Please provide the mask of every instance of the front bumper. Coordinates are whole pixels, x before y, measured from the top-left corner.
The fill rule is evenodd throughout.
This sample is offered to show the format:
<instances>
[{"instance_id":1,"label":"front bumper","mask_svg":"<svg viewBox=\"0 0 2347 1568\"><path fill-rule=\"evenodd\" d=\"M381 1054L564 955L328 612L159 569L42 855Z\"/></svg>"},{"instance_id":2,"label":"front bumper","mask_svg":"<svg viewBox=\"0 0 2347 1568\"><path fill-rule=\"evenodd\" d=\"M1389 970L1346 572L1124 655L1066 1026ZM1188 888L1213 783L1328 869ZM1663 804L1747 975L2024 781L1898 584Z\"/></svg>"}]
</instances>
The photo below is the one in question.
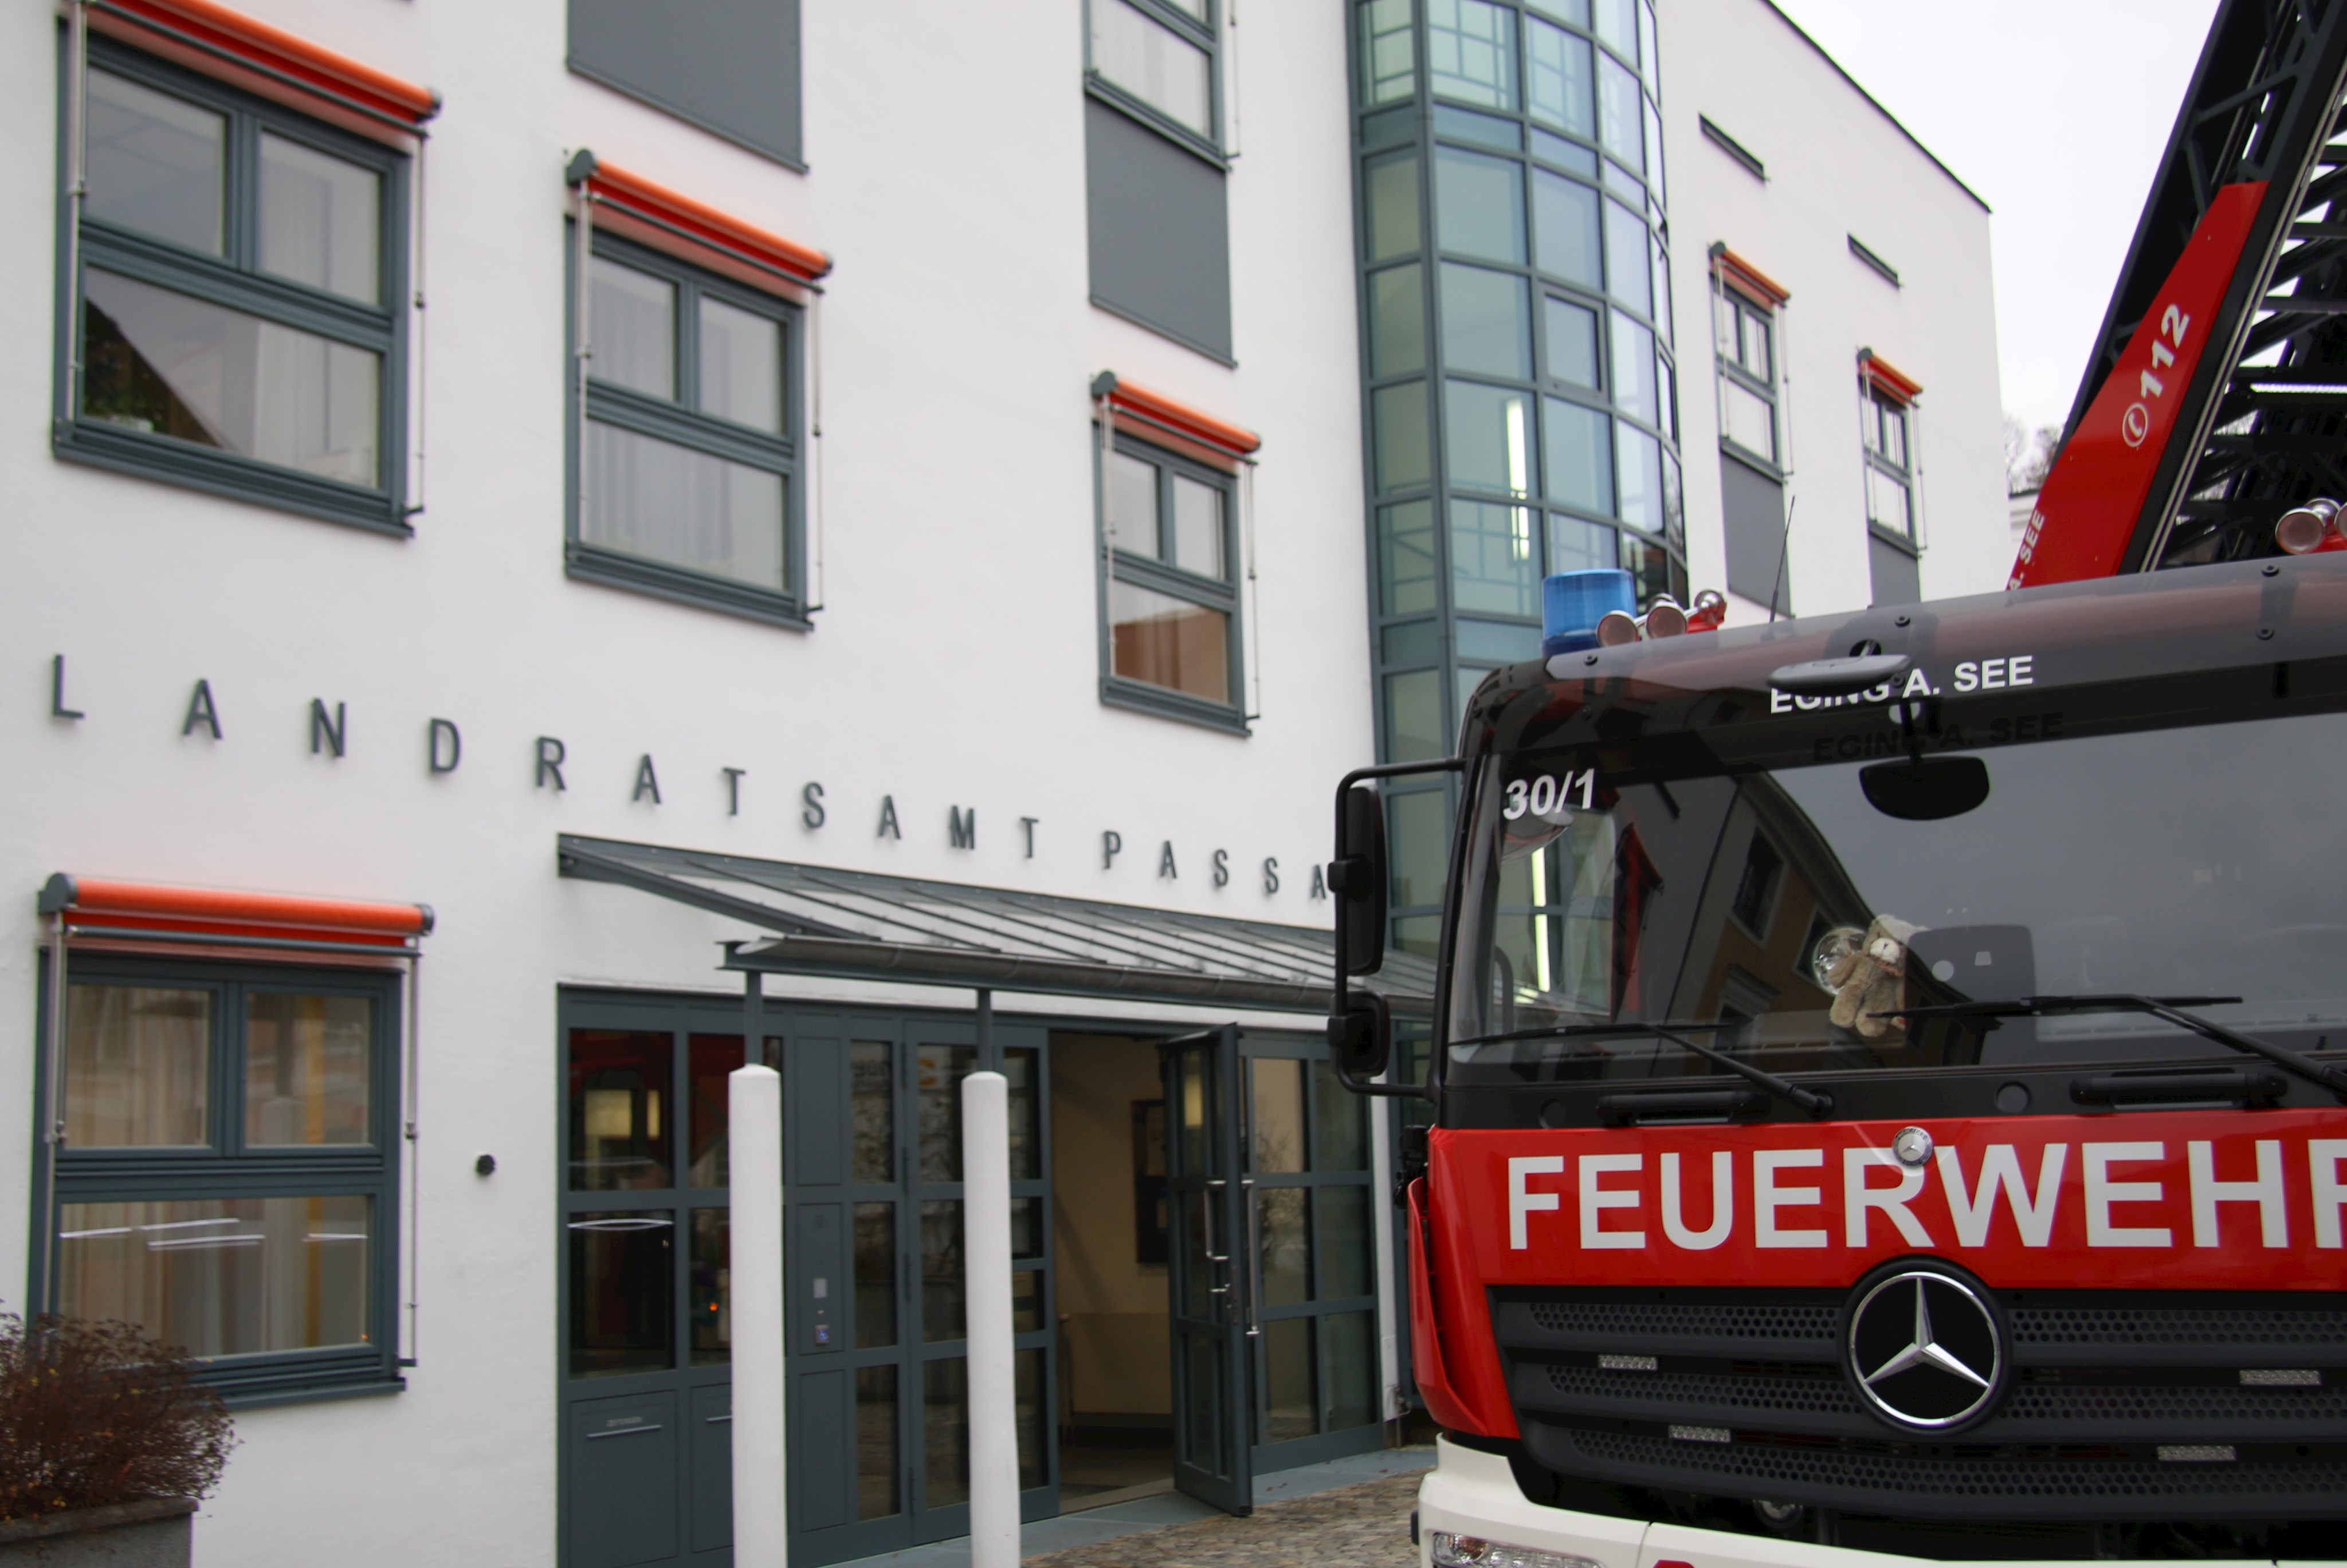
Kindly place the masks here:
<instances>
[{"instance_id":1,"label":"front bumper","mask_svg":"<svg viewBox=\"0 0 2347 1568\"><path fill-rule=\"evenodd\" d=\"M1524 1496L1506 1459L1438 1438L1438 1463L1421 1483L1419 1500L1420 1568L1431 1568L1431 1532L1442 1531L1584 1557L1604 1568L1657 1568L1675 1562L1689 1568L1988 1568L1988 1563L1970 1563L1883 1553L1578 1512L1533 1502ZM2347 1561L2286 1559L2280 1568L2347 1568ZM2033 1563L1996 1559L1996 1568L2073 1568L2072 1563ZM2134 1568L2172 1568L2143 1562Z\"/></svg>"}]
</instances>

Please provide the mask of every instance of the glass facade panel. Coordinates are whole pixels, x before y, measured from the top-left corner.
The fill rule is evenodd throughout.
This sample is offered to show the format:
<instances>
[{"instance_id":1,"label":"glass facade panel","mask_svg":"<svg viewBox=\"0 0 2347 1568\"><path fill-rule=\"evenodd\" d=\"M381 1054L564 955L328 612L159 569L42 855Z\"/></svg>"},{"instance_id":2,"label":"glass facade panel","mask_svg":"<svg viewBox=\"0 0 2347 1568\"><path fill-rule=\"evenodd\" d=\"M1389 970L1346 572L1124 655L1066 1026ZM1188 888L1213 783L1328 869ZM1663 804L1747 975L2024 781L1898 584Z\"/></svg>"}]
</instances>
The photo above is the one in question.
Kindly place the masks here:
<instances>
[{"instance_id":1,"label":"glass facade panel","mask_svg":"<svg viewBox=\"0 0 2347 1568\"><path fill-rule=\"evenodd\" d=\"M1369 1168L1368 1111L1369 1102L1343 1089L1327 1058L1314 1059L1315 1145L1314 1169L1324 1172L1362 1171Z\"/></svg>"},{"instance_id":2,"label":"glass facade panel","mask_svg":"<svg viewBox=\"0 0 2347 1568\"><path fill-rule=\"evenodd\" d=\"M1449 504L1453 569L1453 609L1457 612L1526 616L1539 614L1539 574L1533 533L1536 515L1532 507L1454 497Z\"/></svg>"},{"instance_id":3,"label":"glass facade panel","mask_svg":"<svg viewBox=\"0 0 2347 1568\"><path fill-rule=\"evenodd\" d=\"M1548 376L1594 391L1600 388L1597 315L1594 310L1568 300L1549 296L1544 301L1545 349Z\"/></svg>"},{"instance_id":4,"label":"glass facade panel","mask_svg":"<svg viewBox=\"0 0 2347 1568\"><path fill-rule=\"evenodd\" d=\"M959 1083L975 1067L976 1051L972 1045L929 1042L916 1047L915 1062L917 1099L918 1175L923 1183L958 1183L962 1178L961 1126L959 1105Z\"/></svg>"},{"instance_id":5,"label":"glass facade panel","mask_svg":"<svg viewBox=\"0 0 2347 1568\"><path fill-rule=\"evenodd\" d=\"M1639 57L1637 0L1594 0L1594 26L1598 36L1625 59L1635 63Z\"/></svg>"},{"instance_id":6,"label":"glass facade panel","mask_svg":"<svg viewBox=\"0 0 2347 1568\"><path fill-rule=\"evenodd\" d=\"M730 1074L744 1063L743 1039L739 1036L699 1033L689 1036L689 1143L687 1154L688 1183L694 1187L723 1187L729 1184L728 1122L730 1112Z\"/></svg>"},{"instance_id":7,"label":"glass facade panel","mask_svg":"<svg viewBox=\"0 0 2347 1568\"><path fill-rule=\"evenodd\" d=\"M1443 723L1438 671L1425 671L1387 675L1384 679L1389 753L1394 761L1410 761L1449 755L1450 744Z\"/></svg>"},{"instance_id":8,"label":"glass facade panel","mask_svg":"<svg viewBox=\"0 0 2347 1568\"><path fill-rule=\"evenodd\" d=\"M169 96L101 69L87 71L84 215L88 219L215 256L223 252L227 120L222 115Z\"/></svg>"},{"instance_id":9,"label":"glass facade panel","mask_svg":"<svg viewBox=\"0 0 2347 1568\"><path fill-rule=\"evenodd\" d=\"M1312 1435L1316 1431L1314 1346L1314 1318L1298 1317L1264 1324L1262 1365L1264 1378L1262 1441L1277 1442Z\"/></svg>"},{"instance_id":10,"label":"glass facade panel","mask_svg":"<svg viewBox=\"0 0 2347 1568\"><path fill-rule=\"evenodd\" d=\"M925 1200L920 1205L920 1244L922 1339L928 1344L965 1338L964 1231L960 1200Z\"/></svg>"},{"instance_id":11,"label":"glass facade panel","mask_svg":"<svg viewBox=\"0 0 2347 1568\"><path fill-rule=\"evenodd\" d=\"M1610 199L1604 202L1608 292L1641 314L1649 314L1654 307L1647 230L1634 211Z\"/></svg>"},{"instance_id":12,"label":"glass facade panel","mask_svg":"<svg viewBox=\"0 0 2347 1568\"><path fill-rule=\"evenodd\" d=\"M214 999L210 990L128 986L70 984L63 1102L67 1146L72 1149L200 1148L211 1142L209 1125Z\"/></svg>"},{"instance_id":13,"label":"glass facade panel","mask_svg":"<svg viewBox=\"0 0 2347 1568\"><path fill-rule=\"evenodd\" d=\"M1614 568L1619 565L1614 544L1615 530L1609 527L1552 512L1548 518L1549 573Z\"/></svg>"},{"instance_id":14,"label":"glass facade panel","mask_svg":"<svg viewBox=\"0 0 2347 1568\"><path fill-rule=\"evenodd\" d=\"M1606 150L1635 172L1644 171L1644 132L1639 86L1634 75L1613 57L1601 52L1597 59L1597 102L1598 138Z\"/></svg>"},{"instance_id":15,"label":"glass facade panel","mask_svg":"<svg viewBox=\"0 0 2347 1568\"><path fill-rule=\"evenodd\" d=\"M374 1023L370 998L256 992L247 995L245 1028L245 1143L250 1146L364 1145L372 1141L369 1113Z\"/></svg>"},{"instance_id":16,"label":"glass facade panel","mask_svg":"<svg viewBox=\"0 0 2347 1568\"><path fill-rule=\"evenodd\" d=\"M1414 151L1375 159L1367 165L1365 190L1368 260L1375 261L1417 252L1421 243L1418 157Z\"/></svg>"},{"instance_id":17,"label":"glass facade panel","mask_svg":"<svg viewBox=\"0 0 2347 1568\"><path fill-rule=\"evenodd\" d=\"M1006 1077L1010 1169L1012 1181L1041 1180L1043 1173L1043 1143L1038 1099L1038 1051L1031 1048L1009 1048L1001 1052L1001 1071Z\"/></svg>"},{"instance_id":18,"label":"glass facade panel","mask_svg":"<svg viewBox=\"0 0 2347 1568\"><path fill-rule=\"evenodd\" d=\"M702 413L775 435L784 434L783 327L779 322L705 294L699 301L699 399Z\"/></svg>"},{"instance_id":19,"label":"glass facade panel","mask_svg":"<svg viewBox=\"0 0 2347 1568\"><path fill-rule=\"evenodd\" d=\"M1311 1242L1307 1228L1307 1188L1297 1187L1257 1188L1258 1288L1266 1307L1298 1305L1310 1300L1311 1269Z\"/></svg>"},{"instance_id":20,"label":"glass facade panel","mask_svg":"<svg viewBox=\"0 0 2347 1568\"><path fill-rule=\"evenodd\" d=\"M1526 261L1522 166L1514 160L1440 146L1435 152L1437 241L1441 251L1518 264Z\"/></svg>"},{"instance_id":21,"label":"glass facade panel","mask_svg":"<svg viewBox=\"0 0 2347 1568\"><path fill-rule=\"evenodd\" d=\"M1445 382L1446 455L1450 483L1522 497L1531 495L1534 487L1531 395L1524 391L1461 381Z\"/></svg>"},{"instance_id":22,"label":"glass facade panel","mask_svg":"<svg viewBox=\"0 0 2347 1568\"><path fill-rule=\"evenodd\" d=\"M569 1373L577 1378L670 1369L674 1359L673 1287L674 1224L670 1213L582 1213L569 1219L570 1313Z\"/></svg>"},{"instance_id":23,"label":"glass facade panel","mask_svg":"<svg viewBox=\"0 0 2347 1568\"><path fill-rule=\"evenodd\" d=\"M1380 589L1383 610L1386 614L1416 614L1434 611L1438 600L1433 531L1433 508L1430 501L1418 500L1379 509Z\"/></svg>"},{"instance_id":24,"label":"glass facade panel","mask_svg":"<svg viewBox=\"0 0 2347 1568\"><path fill-rule=\"evenodd\" d=\"M378 486L379 393L383 358L374 352L93 268L84 277L82 412L88 418L221 450L330 480L368 487Z\"/></svg>"},{"instance_id":25,"label":"glass facade panel","mask_svg":"<svg viewBox=\"0 0 2347 1568\"><path fill-rule=\"evenodd\" d=\"M380 173L264 131L260 137L260 266L264 272L371 305L378 303L382 179Z\"/></svg>"},{"instance_id":26,"label":"glass facade panel","mask_svg":"<svg viewBox=\"0 0 2347 1568\"><path fill-rule=\"evenodd\" d=\"M599 381L668 401L676 397L676 331L677 287L671 282L600 256L590 258L589 341L589 374Z\"/></svg>"},{"instance_id":27,"label":"glass facade panel","mask_svg":"<svg viewBox=\"0 0 2347 1568\"><path fill-rule=\"evenodd\" d=\"M1415 89L1415 54L1410 0L1369 0L1360 7L1364 103L1376 104L1409 97Z\"/></svg>"},{"instance_id":28,"label":"glass facade panel","mask_svg":"<svg viewBox=\"0 0 2347 1568\"><path fill-rule=\"evenodd\" d=\"M1306 1114L1304 1061L1295 1059L1264 1057L1252 1060L1253 1111L1252 1169L1258 1173L1302 1173L1306 1165Z\"/></svg>"},{"instance_id":29,"label":"glass facade panel","mask_svg":"<svg viewBox=\"0 0 2347 1568\"><path fill-rule=\"evenodd\" d=\"M1436 95L1505 110L1516 108L1515 12L1482 0L1426 0L1429 84Z\"/></svg>"},{"instance_id":30,"label":"glass facade panel","mask_svg":"<svg viewBox=\"0 0 2347 1568\"><path fill-rule=\"evenodd\" d=\"M856 1371L856 1519L868 1520L892 1516L900 1511L899 1485L897 1368L892 1364L860 1368Z\"/></svg>"},{"instance_id":31,"label":"glass facade panel","mask_svg":"<svg viewBox=\"0 0 2347 1568\"><path fill-rule=\"evenodd\" d=\"M1585 41L1534 17L1527 19L1528 105L1532 118L1585 137L1593 134L1593 78L1591 46Z\"/></svg>"},{"instance_id":32,"label":"glass facade panel","mask_svg":"<svg viewBox=\"0 0 2347 1568\"><path fill-rule=\"evenodd\" d=\"M1614 513L1610 420L1605 415L1578 404L1553 398L1544 400L1550 499L1601 514Z\"/></svg>"},{"instance_id":33,"label":"glass facade panel","mask_svg":"<svg viewBox=\"0 0 2347 1568\"><path fill-rule=\"evenodd\" d=\"M1369 1227L1369 1189L1358 1186L1327 1186L1317 1190L1318 1216L1316 1233L1321 1274L1318 1295L1323 1299L1341 1299L1369 1295L1372 1289L1373 1262Z\"/></svg>"},{"instance_id":34,"label":"glass facade panel","mask_svg":"<svg viewBox=\"0 0 2347 1568\"><path fill-rule=\"evenodd\" d=\"M1377 377L1423 371L1426 356L1425 316L1420 267L1415 263L1374 273L1370 280L1371 374Z\"/></svg>"},{"instance_id":35,"label":"glass facade panel","mask_svg":"<svg viewBox=\"0 0 2347 1568\"><path fill-rule=\"evenodd\" d=\"M592 419L588 422L586 493L579 538L587 544L774 590L789 589L784 551L787 480L782 474L731 461Z\"/></svg>"},{"instance_id":36,"label":"glass facade panel","mask_svg":"<svg viewBox=\"0 0 2347 1568\"><path fill-rule=\"evenodd\" d=\"M1373 1315L1368 1312L1333 1314L1319 1319L1326 1362L1323 1407L1324 1429L1333 1430L1366 1425L1377 1420L1375 1347Z\"/></svg>"},{"instance_id":37,"label":"glass facade panel","mask_svg":"<svg viewBox=\"0 0 2347 1568\"><path fill-rule=\"evenodd\" d=\"M1446 797L1440 790L1396 793L1388 798L1391 900L1396 907L1440 906L1448 863L1449 839L1446 831Z\"/></svg>"},{"instance_id":38,"label":"glass facade panel","mask_svg":"<svg viewBox=\"0 0 2347 1568\"><path fill-rule=\"evenodd\" d=\"M67 1317L124 1320L193 1357L203 1358L365 1344L370 1338L371 1200L364 1196L286 1196L145 1202L69 1203L59 1205L57 1310Z\"/></svg>"},{"instance_id":39,"label":"glass facade panel","mask_svg":"<svg viewBox=\"0 0 2347 1568\"><path fill-rule=\"evenodd\" d=\"M1655 426L1664 424L1660 389L1657 384L1657 362L1653 333L1617 310L1612 313L1612 357L1615 406L1624 413Z\"/></svg>"},{"instance_id":40,"label":"glass facade panel","mask_svg":"<svg viewBox=\"0 0 2347 1568\"><path fill-rule=\"evenodd\" d=\"M1594 289L1602 288L1604 276L1596 192L1585 186L1540 169L1532 171L1538 265L1546 273Z\"/></svg>"},{"instance_id":41,"label":"glass facade panel","mask_svg":"<svg viewBox=\"0 0 2347 1568\"><path fill-rule=\"evenodd\" d=\"M1529 286L1522 276L1446 261L1440 268L1443 359L1450 369L1528 380L1532 375Z\"/></svg>"},{"instance_id":42,"label":"glass facade panel","mask_svg":"<svg viewBox=\"0 0 2347 1568\"><path fill-rule=\"evenodd\" d=\"M730 1209L706 1206L691 1211L690 1327L692 1360L694 1365L723 1364L730 1359Z\"/></svg>"},{"instance_id":43,"label":"glass facade panel","mask_svg":"<svg viewBox=\"0 0 2347 1568\"><path fill-rule=\"evenodd\" d=\"M887 1040L855 1040L850 1047L850 1180L859 1184L887 1184L896 1180L893 1056L894 1046Z\"/></svg>"},{"instance_id":44,"label":"glass facade panel","mask_svg":"<svg viewBox=\"0 0 2347 1568\"><path fill-rule=\"evenodd\" d=\"M886 1348L897 1343L896 1204L884 1202L868 1202L853 1204L853 1272L855 1293L855 1347L859 1349Z\"/></svg>"},{"instance_id":45,"label":"glass facade panel","mask_svg":"<svg viewBox=\"0 0 2347 1568\"><path fill-rule=\"evenodd\" d=\"M1655 437L1625 422L1616 422L1619 515L1623 520L1650 532L1662 533L1665 523L1661 466L1661 448Z\"/></svg>"},{"instance_id":46,"label":"glass facade panel","mask_svg":"<svg viewBox=\"0 0 2347 1568\"><path fill-rule=\"evenodd\" d=\"M1099 75L1204 138L1213 133L1212 58L1204 51L1123 0L1091 0L1092 67Z\"/></svg>"},{"instance_id":47,"label":"glass facade panel","mask_svg":"<svg viewBox=\"0 0 2347 1568\"><path fill-rule=\"evenodd\" d=\"M1412 382L1378 389L1372 396L1376 446L1375 461L1378 488L1385 491L1426 484L1431 472L1425 382Z\"/></svg>"},{"instance_id":48,"label":"glass facade panel","mask_svg":"<svg viewBox=\"0 0 2347 1568\"><path fill-rule=\"evenodd\" d=\"M928 1510L965 1503L969 1501L969 1434L966 1361L959 1358L928 1361L923 1364L925 1457L923 1502Z\"/></svg>"},{"instance_id":49,"label":"glass facade panel","mask_svg":"<svg viewBox=\"0 0 2347 1568\"><path fill-rule=\"evenodd\" d=\"M1037 1348L1014 1351L1014 1411L1020 1490L1025 1491L1042 1487L1048 1480L1045 1428L1047 1414L1044 1350Z\"/></svg>"},{"instance_id":50,"label":"glass facade panel","mask_svg":"<svg viewBox=\"0 0 2347 1568\"><path fill-rule=\"evenodd\" d=\"M1230 702L1228 613L1117 579L1109 584L1112 671L1120 677L1173 690L1215 702Z\"/></svg>"},{"instance_id":51,"label":"glass facade panel","mask_svg":"<svg viewBox=\"0 0 2347 1568\"><path fill-rule=\"evenodd\" d=\"M1016 1271L1012 1276L1013 1317L1014 1334L1039 1331L1044 1327L1044 1295L1042 1272L1037 1268Z\"/></svg>"},{"instance_id":52,"label":"glass facade panel","mask_svg":"<svg viewBox=\"0 0 2347 1568\"><path fill-rule=\"evenodd\" d=\"M570 1188L575 1191L648 1190L671 1187L672 1107L667 1104L673 1038L666 1032L573 1030L569 1040L569 1087Z\"/></svg>"},{"instance_id":53,"label":"glass facade panel","mask_svg":"<svg viewBox=\"0 0 2347 1568\"><path fill-rule=\"evenodd\" d=\"M1591 26L1589 0L1526 0L1527 5L1534 11L1542 12L1585 30Z\"/></svg>"}]
</instances>

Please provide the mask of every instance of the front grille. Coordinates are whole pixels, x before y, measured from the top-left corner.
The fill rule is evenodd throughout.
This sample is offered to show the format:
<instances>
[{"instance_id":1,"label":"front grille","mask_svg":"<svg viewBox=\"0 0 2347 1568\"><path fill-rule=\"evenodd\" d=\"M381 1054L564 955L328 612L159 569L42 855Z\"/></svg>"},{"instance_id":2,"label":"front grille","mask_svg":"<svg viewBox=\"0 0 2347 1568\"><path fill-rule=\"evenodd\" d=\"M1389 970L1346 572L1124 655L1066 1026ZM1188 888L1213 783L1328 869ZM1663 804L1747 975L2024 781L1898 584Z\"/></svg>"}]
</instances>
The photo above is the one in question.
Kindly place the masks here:
<instances>
[{"instance_id":1,"label":"front grille","mask_svg":"<svg viewBox=\"0 0 2347 1568\"><path fill-rule=\"evenodd\" d=\"M2347 1456L2252 1457L2224 1464L2179 1464L2106 1453L1953 1449L1941 1451L1802 1446L1763 1440L1696 1444L1649 1434L1538 1427L1526 1432L1533 1457L1560 1472L1618 1483L1770 1498L1865 1513L1956 1520L1992 1505L2002 1519L2046 1520L2071 1517L2250 1519L2336 1517L2347 1512Z\"/></svg>"},{"instance_id":2,"label":"front grille","mask_svg":"<svg viewBox=\"0 0 2347 1568\"><path fill-rule=\"evenodd\" d=\"M1579 1289L1492 1291L1493 1321L1526 1447L1549 1469L1580 1479L1741 1498L1765 1497L1891 1517L1960 1518L1963 1499L1996 1505L2004 1517L2049 1518L2091 1501L2096 1515L2114 1520L2347 1518L2347 1313L2319 1298L2137 1293L2007 1293L2013 1369L2000 1406L1989 1419L1949 1440L1928 1440L1889 1425L1859 1395L1839 1363L1844 1292L1809 1290L1621 1290ZM1727 1441L1674 1440L1672 1430L1724 1434ZM2208 1463L2177 1460L2184 1453L2235 1455Z\"/></svg>"}]
</instances>

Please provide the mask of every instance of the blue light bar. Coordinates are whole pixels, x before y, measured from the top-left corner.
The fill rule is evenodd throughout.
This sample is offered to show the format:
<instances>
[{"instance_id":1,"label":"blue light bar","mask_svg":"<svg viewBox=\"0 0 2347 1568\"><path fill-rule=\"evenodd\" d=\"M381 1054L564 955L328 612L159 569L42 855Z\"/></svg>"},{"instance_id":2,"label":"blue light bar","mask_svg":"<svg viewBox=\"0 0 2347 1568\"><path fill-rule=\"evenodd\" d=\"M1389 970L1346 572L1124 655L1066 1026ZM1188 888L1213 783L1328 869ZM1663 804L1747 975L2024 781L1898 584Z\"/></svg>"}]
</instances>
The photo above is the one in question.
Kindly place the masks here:
<instances>
[{"instance_id":1,"label":"blue light bar","mask_svg":"<svg viewBox=\"0 0 2347 1568\"><path fill-rule=\"evenodd\" d=\"M1542 586L1543 633L1542 658L1599 646L1596 626L1604 614L1617 610L1629 615L1635 615L1635 589L1633 574L1621 569L1594 569L1554 574L1544 579Z\"/></svg>"}]
</instances>

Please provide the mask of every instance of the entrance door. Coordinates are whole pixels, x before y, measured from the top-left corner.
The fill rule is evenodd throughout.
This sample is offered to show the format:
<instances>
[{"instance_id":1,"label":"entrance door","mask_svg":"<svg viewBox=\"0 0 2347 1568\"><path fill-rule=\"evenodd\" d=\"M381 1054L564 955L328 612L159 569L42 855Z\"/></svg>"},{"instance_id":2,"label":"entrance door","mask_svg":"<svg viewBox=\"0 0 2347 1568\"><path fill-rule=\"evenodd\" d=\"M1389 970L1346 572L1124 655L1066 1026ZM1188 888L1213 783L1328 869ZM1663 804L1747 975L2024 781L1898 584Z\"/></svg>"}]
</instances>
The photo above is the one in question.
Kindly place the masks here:
<instances>
[{"instance_id":1,"label":"entrance door","mask_svg":"<svg viewBox=\"0 0 2347 1568\"><path fill-rule=\"evenodd\" d=\"M1241 1194L1238 1029L1234 1025L1163 1042L1160 1048L1169 1128L1167 1153L1173 1391L1175 1415L1174 1473L1176 1489L1233 1514L1251 1513L1249 1326L1252 1305Z\"/></svg>"}]
</instances>

